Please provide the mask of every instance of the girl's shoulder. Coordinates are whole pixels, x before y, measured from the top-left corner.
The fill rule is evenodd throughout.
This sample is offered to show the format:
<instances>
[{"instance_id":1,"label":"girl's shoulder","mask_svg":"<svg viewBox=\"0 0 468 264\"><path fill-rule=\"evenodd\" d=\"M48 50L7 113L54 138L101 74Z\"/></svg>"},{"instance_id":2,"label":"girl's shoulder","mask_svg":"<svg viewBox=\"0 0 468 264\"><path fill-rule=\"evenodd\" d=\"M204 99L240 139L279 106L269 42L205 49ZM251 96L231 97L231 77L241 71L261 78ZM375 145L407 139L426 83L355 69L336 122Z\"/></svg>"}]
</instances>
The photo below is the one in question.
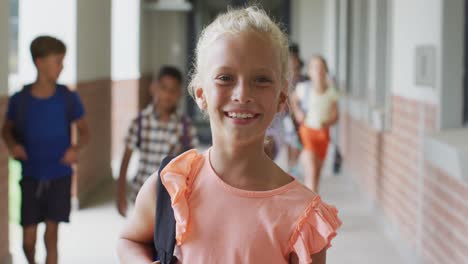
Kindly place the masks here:
<instances>
[{"instance_id":1,"label":"girl's shoulder","mask_svg":"<svg viewBox=\"0 0 468 264\"><path fill-rule=\"evenodd\" d=\"M171 184L168 182L175 178L185 182L187 184L191 184L194 180L203 165L205 157L195 149L191 149L173 158L170 162L161 172L161 179L166 188L171 187ZM171 193L170 188L167 192Z\"/></svg>"}]
</instances>

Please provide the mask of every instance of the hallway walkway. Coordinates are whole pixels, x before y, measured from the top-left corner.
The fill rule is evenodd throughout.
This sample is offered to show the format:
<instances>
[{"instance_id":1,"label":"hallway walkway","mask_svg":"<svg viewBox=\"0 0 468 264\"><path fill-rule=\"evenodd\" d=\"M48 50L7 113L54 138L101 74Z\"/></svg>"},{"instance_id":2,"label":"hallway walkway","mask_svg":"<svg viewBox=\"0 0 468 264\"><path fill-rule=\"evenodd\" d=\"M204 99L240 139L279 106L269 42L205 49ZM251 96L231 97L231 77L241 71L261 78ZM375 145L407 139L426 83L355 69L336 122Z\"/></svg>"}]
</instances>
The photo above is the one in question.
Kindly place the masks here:
<instances>
[{"instance_id":1,"label":"hallway walkway","mask_svg":"<svg viewBox=\"0 0 468 264\"><path fill-rule=\"evenodd\" d=\"M356 187L349 177L341 176L328 176L323 179L323 184L320 191L322 195L323 200L336 206L339 211L339 215L343 222L343 226L338 231L338 235L332 242L332 247L328 250L327 263L332 264L339 264L343 263L350 264L362 264L367 263L372 264L376 263L383 264L406 263L403 258L399 255L395 246L384 234L377 221L368 208L367 203L360 195Z\"/></svg>"},{"instance_id":2,"label":"hallway walkway","mask_svg":"<svg viewBox=\"0 0 468 264\"><path fill-rule=\"evenodd\" d=\"M365 201L360 195L349 178L345 176L328 176L324 177L321 189L323 199L329 203L336 205L340 212L340 216L344 223L328 252L328 264L363 264L367 263L372 264L376 263L383 264L405 263L398 253L395 247L384 235L377 222L370 214ZM90 207L72 213L72 224L62 225L60 241L60 263L70 264L87 263L116 263L115 252L115 245L119 230L123 223L123 219L116 212L113 199L114 186L110 186L100 193ZM13 255L14 264L21 264L26 263L21 250L21 230L18 225L11 225L11 251ZM37 259L42 264L44 255L43 241L38 237ZM43 227L39 229L42 235Z\"/></svg>"}]
</instances>

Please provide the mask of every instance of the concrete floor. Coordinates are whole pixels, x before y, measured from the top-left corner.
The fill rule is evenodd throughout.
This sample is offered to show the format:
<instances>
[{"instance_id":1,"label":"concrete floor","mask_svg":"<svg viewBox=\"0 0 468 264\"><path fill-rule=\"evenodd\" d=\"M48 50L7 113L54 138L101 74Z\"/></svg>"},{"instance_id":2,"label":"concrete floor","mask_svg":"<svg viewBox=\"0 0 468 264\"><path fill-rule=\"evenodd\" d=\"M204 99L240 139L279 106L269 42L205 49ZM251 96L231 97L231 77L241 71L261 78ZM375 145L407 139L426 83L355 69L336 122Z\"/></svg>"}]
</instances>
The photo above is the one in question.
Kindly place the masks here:
<instances>
[{"instance_id":1,"label":"concrete floor","mask_svg":"<svg viewBox=\"0 0 468 264\"><path fill-rule=\"evenodd\" d=\"M366 205L367 203L359 193L350 179L344 175L334 176L327 174L323 179L321 189L322 198L327 202L336 206L339 210L339 214L343 224L332 244L328 252L328 264L357 264L374 263L384 264L405 263L404 259L400 256L394 244L387 238L379 227L377 222ZM115 186L109 186L95 197L95 201L86 208L72 213L71 223L62 225L60 231L60 241L59 245L60 263L72 264L77 263L117 263L115 251L116 240L124 219L118 215L113 198ZM21 249L21 228L15 224L10 224L11 248L14 264L21 264L26 262ZM44 246L41 239L44 227L40 226L38 236L37 258L40 264L44 263Z\"/></svg>"}]
</instances>

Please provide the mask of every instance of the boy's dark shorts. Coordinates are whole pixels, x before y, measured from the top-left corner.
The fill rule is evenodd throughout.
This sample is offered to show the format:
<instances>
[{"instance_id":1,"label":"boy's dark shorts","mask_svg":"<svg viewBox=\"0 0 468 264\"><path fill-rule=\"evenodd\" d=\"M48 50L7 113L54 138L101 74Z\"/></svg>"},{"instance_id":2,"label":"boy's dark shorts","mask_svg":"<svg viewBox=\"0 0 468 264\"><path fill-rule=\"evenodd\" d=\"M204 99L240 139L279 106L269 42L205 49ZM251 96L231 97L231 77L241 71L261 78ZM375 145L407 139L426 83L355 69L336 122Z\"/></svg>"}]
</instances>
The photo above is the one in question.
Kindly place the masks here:
<instances>
[{"instance_id":1,"label":"boy's dark shorts","mask_svg":"<svg viewBox=\"0 0 468 264\"><path fill-rule=\"evenodd\" d=\"M70 209L71 205L71 177L69 176L54 179L41 181L30 178L23 178L20 183L22 193L21 214L21 226L35 225L46 220L49 220L57 222L69 222Z\"/></svg>"}]
</instances>

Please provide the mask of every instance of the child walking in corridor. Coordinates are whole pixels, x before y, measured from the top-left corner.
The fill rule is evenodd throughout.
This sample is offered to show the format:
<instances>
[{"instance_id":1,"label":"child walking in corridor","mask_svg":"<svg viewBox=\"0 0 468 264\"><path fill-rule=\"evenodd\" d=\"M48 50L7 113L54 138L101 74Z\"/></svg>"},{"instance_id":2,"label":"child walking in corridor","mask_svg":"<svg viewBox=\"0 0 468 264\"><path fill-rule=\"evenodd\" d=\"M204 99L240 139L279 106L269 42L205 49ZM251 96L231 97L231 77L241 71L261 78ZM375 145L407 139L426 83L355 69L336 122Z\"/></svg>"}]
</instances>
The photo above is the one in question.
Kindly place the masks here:
<instances>
[{"instance_id":1,"label":"child walking in corridor","mask_svg":"<svg viewBox=\"0 0 468 264\"><path fill-rule=\"evenodd\" d=\"M297 122L301 124L299 130L301 141L304 147L305 169L304 181L307 187L311 188L314 192L318 192L319 181L323 164L325 160L330 139L330 127L334 125L338 119L338 94L331 80L328 75L328 67L324 58L317 55L312 58L309 64L309 76L312 81L300 83L297 87L292 99L292 104ZM307 110L301 107L301 100L307 104Z\"/></svg>"},{"instance_id":2,"label":"child walking in corridor","mask_svg":"<svg viewBox=\"0 0 468 264\"><path fill-rule=\"evenodd\" d=\"M178 263L325 263L327 249L341 223L337 216L337 210L323 202L317 194L308 189L278 167L267 155L264 150L265 133L275 114L282 109L288 98L288 40L276 24L261 10L255 7L243 9L232 10L220 16L204 30L197 45L197 59L189 89L201 110L208 114L210 120L213 142L212 148L203 153L191 150L176 157L162 171L160 177L171 198L176 222L175 238L177 243L174 254ZM153 174L146 182L138 195L134 213L128 220L119 239L118 253L121 263L149 263L153 260L152 246L155 218L157 174Z\"/></svg>"},{"instance_id":3,"label":"child walking in corridor","mask_svg":"<svg viewBox=\"0 0 468 264\"><path fill-rule=\"evenodd\" d=\"M159 168L162 160L165 156L177 154L191 148L197 147L198 143L196 128L191 123L188 117L177 113L177 106L182 94L182 85L183 81L182 74L177 68L170 66L163 66L155 77L150 86L150 92L152 96L152 103L147 106L133 121L128 132L126 140L126 149L122 160L121 165L118 183L117 202L118 211L122 216L126 216L127 208L126 187L127 169L131 156L134 151L139 151L140 156L137 175L132 179L130 197L134 203L137 194L143 184L150 175Z\"/></svg>"},{"instance_id":4,"label":"child walking in corridor","mask_svg":"<svg viewBox=\"0 0 468 264\"><path fill-rule=\"evenodd\" d=\"M22 178L20 183L22 195L21 200L21 224L23 228L23 247L28 263L35 263L35 250L38 224L45 221L46 229L44 236L44 240L47 252L46 264L56 264L58 260L57 243L59 222L68 222L70 213L72 164L77 163L79 150L89 141L88 125L84 118L84 110L78 94L69 90L66 86L56 84L63 67L63 60L66 52L66 48L63 42L55 38L47 36L42 36L35 39L30 46L33 62L37 70L37 78L35 82L29 85L25 85L23 89L11 97L9 102L6 119L3 128L3 137L11 155L22 163ZM76 124L78 135L78 144L71 145L71 124Z\"/></svg>"}]
</instances>

